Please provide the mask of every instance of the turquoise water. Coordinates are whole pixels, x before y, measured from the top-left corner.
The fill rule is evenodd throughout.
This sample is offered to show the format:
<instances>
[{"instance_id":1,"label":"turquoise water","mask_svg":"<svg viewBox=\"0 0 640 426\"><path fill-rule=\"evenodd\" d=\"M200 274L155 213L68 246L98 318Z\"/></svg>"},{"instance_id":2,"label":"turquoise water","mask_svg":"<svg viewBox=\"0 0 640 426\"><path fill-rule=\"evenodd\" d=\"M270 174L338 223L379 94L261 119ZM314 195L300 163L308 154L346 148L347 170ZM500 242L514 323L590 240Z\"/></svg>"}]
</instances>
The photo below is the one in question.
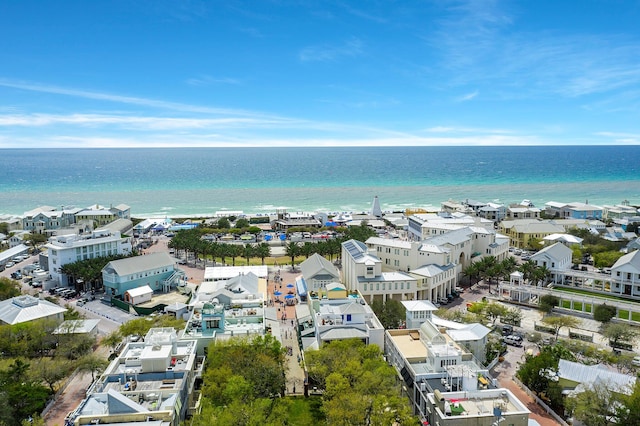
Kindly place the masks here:
<instances>
[{"instance_id":1,"label":"turquoise water","mask_svg":"<svg viewBox=\"0 0 640 426\"><path fill-rule=\"evenodd\" d=\"M66 206L86 206L97 203L105 205L124 203L132 206L133 215L145 216L159 214L182 215L208 214L225 209L256 213L273 211L281 206L294 211L367 211L375 194L379 196L383 209L391 210L417 206L437 205L449 199L460 200L468 198L484 201L497 200L508 203L529 199L539 206L549 201L588 201L593 204L614 204L626 199L640 205L640 146L539 146L534 147L387 147L365 148L196 148L174 149L102 149L0 150L0 213L21 214L39 205Z\"/></svg>"}]
</instances>

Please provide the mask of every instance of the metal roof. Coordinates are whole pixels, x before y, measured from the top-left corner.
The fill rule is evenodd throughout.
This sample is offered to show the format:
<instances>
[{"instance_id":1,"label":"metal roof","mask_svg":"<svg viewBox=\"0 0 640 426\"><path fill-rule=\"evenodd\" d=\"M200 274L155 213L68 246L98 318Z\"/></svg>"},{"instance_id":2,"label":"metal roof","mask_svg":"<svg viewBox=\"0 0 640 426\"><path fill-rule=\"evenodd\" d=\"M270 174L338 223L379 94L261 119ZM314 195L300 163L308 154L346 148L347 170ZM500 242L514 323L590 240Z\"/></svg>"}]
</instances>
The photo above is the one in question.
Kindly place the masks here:
<instances>
[{"instance_id":1,"label":"metal roof","mask_svg":"<svg viewBox=\"0 0 640 426\"><path fill-rule=\"evenodd\" d=\"M155 269L167 266L172 266L175 264L175 260L166 252L159 252L111 261L102 270L111 274L115 273L121 276L130 275Z\"/></svg>"},{"instance_id":2,"label":"metal roof","mask_svg":"<svg viewBox=\"0 0 640 426\"><path fill-rule=\"evenodd\" d=\"M332 263L322 256L317 253L315 253L299 265L303 276L308 279L312 278L317 275L321 273L327 273L339 280L340 275L338 270Z\"/></svg>"},{"instance_id":3,"label":"metal roof","mask_svg":"<svg viewBox=\"0 0 640 426\"><path fill-rule=\"evenodd\" d=\"M0 302L0 321L9 324L16 324L57 315L66 312L65 308L45 300L39 299L29 295L23 295L8 299Z\"/></svg>"}]
</instances>

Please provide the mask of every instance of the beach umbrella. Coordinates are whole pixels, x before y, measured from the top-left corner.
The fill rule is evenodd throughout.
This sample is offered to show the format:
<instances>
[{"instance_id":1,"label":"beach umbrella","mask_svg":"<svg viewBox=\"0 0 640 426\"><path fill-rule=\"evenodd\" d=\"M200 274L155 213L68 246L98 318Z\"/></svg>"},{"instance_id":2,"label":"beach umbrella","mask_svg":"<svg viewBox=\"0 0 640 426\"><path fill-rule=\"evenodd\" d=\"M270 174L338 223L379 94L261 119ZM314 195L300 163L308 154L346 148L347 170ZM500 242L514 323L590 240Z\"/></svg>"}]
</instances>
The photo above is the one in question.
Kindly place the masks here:
<instances>
[{"instance_id":1,"label":"beach umbrella","mask_svg":"<svg viewBox=\"0 0 640 426\"><path fill-rule=\"evenodd\" d=\"M272 236L270 235L265 235L264 240L266 241L270 241L272 238Z\"/></svg>"},{"instance_id":2,"label":"beach umbrella","mask_svg":"<svg viewBox=\"0 0 640 426\"><path fill-rule=\"evenodd\" d=\"M285 241L287 237L286 238L286 234L281 234L280 236L280 240L283 241Z\"/></svg>"},{"instance_id":3,"label":"beach umbrella","mask_svg":"<svg viewBox=\"0 0 640 426\"><path fill-rule=\"evenodd\" d=\"M285 286L288 288L292 288L295 286L291 283L290 283Z\"/></svg>"},{"instance_id":4,"label":"beach umbrella","mask_svg":"<svg viewBox=\"0 0 640 426\"><path fill-rule=\"evenodd\" d=\"M291 294L287 295L286 294L285 299L291 299L295 298L295 296Z\"/></svg>"},{"instance_id":5,"label":"beach umbrella","mask_svg":"<svg viewBox=\"0 0 640 426\"><path fill-rule=\"evenodd\" d=\"M278 291L275 291L274 294L275 296L279 296L282 295L282 292Z\"/></svg>"}]
</instances>

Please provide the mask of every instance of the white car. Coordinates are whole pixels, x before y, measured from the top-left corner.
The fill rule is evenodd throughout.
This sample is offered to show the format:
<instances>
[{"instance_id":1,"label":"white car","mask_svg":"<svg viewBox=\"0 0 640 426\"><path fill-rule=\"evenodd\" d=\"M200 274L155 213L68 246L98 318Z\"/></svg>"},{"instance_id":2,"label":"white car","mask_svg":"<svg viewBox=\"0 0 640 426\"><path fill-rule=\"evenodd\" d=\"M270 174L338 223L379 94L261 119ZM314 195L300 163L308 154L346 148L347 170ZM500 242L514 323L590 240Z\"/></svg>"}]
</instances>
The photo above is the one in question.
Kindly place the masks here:
<instances>
[{"instance_id":1,"label":"white car","mask_svg":"<svg viewBox=\"0 0 640 426\"><path fill-rule=\"evenodd\" d=\"M9 268L14 266L15 264L14 262L10 261L5 264L5 268Z\"/></svg>"},{"instance_id":2,"label":"white car","mask_svg":"<svg viewBox=\"0 0 640 426\"><path fill-rule=\"evenodd\" d=\"M637 366L639 366L640 368L640 356L636 356L632 361L632 365Z\"/></svg>"}]
</instances>

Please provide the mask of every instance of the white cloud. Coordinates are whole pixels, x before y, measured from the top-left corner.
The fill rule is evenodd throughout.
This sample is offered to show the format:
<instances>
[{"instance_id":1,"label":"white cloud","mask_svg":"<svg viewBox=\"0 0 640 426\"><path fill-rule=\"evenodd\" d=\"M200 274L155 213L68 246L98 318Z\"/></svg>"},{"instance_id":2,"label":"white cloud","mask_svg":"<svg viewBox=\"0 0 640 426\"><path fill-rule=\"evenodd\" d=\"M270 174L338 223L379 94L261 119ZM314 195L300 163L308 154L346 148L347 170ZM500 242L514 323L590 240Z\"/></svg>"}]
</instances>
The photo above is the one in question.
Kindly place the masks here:
<instances>
[{"instance_id":1,"label":"white cloud","mask_svg":"<svg viewBox=\"0 0 640 426\"><path fill-rule=\"evenodd\" d=\"M474 91L474 92L469 93L459 97L455 100L458 102L464 102L469 101L477 97L479 93L478 91Z\"/></svg>"},{"instance_id":2,"label":"white cloud","mask_svg":"<svg viewBox=\"0 0 640 426\"><path fill-rule=\"evenodd\" d=\"M358 56L363 53L363 44L358 38L353 38L340 45L327 45L309 46L302 49L299 54L299 59L304 62L315 62L334 61L341 57L349 57Z\"/></svg>"},{"instance_id":3,"label":"white cloud","mask_svg":"<svg viewBox=\"0 0 640 426\"><path fill-rule=\"evenodd\" d=\"M216 78L206 75L202 75L204 76L200 76L187 79L186 82L188 85L197 86L206 86L218 84L233 85L240 85L240 80L232 78Z\"/></svg>"},{"instance_id":4,"label":"white cloud","mask_svg":"<svg viewBox=\"0 0 640 426\"><path fill-rule=\"evenodd\" d=\"M255 116L267 116L267 114L243 110L206 107L144 98L127 96L61 87L55 86L21 82L17 82L0 79L0 86L13 88L36 92L49 93L76 97L88 99L93 99L125 104L143 106L169 110L200 113L228 115Z\"/></svg>"}]
</instances>

